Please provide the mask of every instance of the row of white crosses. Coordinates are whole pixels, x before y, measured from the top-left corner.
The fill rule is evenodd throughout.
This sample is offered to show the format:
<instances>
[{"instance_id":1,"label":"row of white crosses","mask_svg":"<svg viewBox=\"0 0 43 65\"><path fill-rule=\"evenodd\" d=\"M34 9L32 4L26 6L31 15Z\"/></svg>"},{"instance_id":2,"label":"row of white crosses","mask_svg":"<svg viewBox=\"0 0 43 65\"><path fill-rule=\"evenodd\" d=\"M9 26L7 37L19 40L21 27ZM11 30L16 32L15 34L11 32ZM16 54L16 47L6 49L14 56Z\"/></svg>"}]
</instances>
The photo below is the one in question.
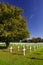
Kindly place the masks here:
<instances>
[{"instance_id":1,"label":"row of white crosses","mask_svg":"<svg viewBox=\"0 0 43 65\"><path fill-rule=\"evenodd\" d=\"M26 53L26 49L24 45L23 47L23 53L24 57Z\"/></svg>"},{"instance_id":2,"label":"row of white crosses","mask_svg":"<svg viewBox=\"0 0 43 65\"><path fill-rule=\"evenodd\" d=\"M10 52L11 54L13 49L11 45L10 50Z\"/></svg>"},{"instance_id":3,"label":"row of white crosses","mask_svg":"<svg viewBox=\"0 0 43 65\"><path fill-rule=\"evenodd\" d=\"M20 50L20 46L18 46L18 52Z\"/></svg>"},{"instance_id":4,"label":"row of white crosses","mask_svg":"<svg viewBox=\"0 0 43 65\"><path fill-rule=\"evenodd\" d=\"M26 49L24 45L23 47L23 54L25 57L26 53ZM10 52L11 54L13 49L11 45L10 50ZM30 54L32 51L32 46L30 46L30 49L29 47L30 50ZM20 50L20 46L18 46L18 52ZM36 46L34 46L34 50L36 50ZM38 49L38 44L37 47Z\"/></svg>"},{"instance_id":5,"label":"row of white crosses","mask_svg":"<svg viewBox=\"0 0 43 65\"><path fill-rule=\"evenodd\" d=\"M30 53L32 51L32 47L30 45Z\"/></svg>"}]
</instances>

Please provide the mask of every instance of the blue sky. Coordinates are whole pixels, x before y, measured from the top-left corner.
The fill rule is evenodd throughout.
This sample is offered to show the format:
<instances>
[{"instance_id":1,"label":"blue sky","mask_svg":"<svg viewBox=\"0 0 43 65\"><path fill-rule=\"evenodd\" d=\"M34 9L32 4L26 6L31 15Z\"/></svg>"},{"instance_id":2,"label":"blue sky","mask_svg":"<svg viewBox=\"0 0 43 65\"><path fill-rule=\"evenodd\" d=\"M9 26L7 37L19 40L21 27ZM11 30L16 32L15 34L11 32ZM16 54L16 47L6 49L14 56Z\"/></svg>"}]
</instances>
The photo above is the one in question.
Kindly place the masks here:
<instances>
[{"instance_id":1,"label":"blue sky","mask_svg":"<svg viewBox=\"0 0 43 65\"><path fill-rule=\"evenodd\" d=\"M24 11L23 16L27 17L27 21L28 25L27 28L30 32L30 38L35 37L39 37L43 38L43 0L4 0L5 2L9 2L9 3L18 7L24 9ZM2 0L0 0L0 1L1 1Z\"/></svg>"}]
</instances>

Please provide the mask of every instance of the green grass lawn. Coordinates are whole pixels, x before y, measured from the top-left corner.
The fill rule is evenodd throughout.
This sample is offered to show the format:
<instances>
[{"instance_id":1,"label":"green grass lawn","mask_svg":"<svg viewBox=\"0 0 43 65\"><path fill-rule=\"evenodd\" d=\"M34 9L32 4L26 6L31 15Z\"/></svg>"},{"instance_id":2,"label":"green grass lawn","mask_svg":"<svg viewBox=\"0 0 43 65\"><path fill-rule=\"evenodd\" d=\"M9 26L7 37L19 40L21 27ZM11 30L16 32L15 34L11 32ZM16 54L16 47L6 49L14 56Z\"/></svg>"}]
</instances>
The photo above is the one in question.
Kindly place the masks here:
<instances>
[{"instance_id":1,"label":"green grass lawn","mask_svg":"<svg viewBox=\"0 0 43 65\"><path fill-rule=\"evenodd\" d=\"M35 51L34 49L34 45L33 44L32 47L32 52L30 54L29 47L31 45L25 45L26 51L26 55L24 57L22 49L23 47L23 44L22 46L20 45L19 44L20 48L19 52L17 46L19 45L11 45L8 47L12 46L13 47L13 51L14 52L10 53L9 49L0 49L0 65L43 65L43 44L38 46L40 47L37 49L37 47ZM35 45L36 47L37 45L38 44Z\"/></svg>"}]
</instances>

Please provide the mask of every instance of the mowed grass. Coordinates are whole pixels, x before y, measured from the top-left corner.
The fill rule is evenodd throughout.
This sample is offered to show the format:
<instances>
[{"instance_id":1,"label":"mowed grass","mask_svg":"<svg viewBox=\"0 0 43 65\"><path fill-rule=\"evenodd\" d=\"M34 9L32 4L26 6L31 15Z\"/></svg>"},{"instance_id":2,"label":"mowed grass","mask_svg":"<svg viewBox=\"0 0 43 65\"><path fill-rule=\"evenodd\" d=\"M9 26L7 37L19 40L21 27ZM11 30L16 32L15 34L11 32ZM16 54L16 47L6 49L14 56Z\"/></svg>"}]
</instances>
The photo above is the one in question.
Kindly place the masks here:
<instances>
[{"instance_id":1,"label":"mowed grass","mask_svg":"<svg viewBox=\"0 0 43 65\"><path fill-rule=\"evenodd\" d=\"M43 65L43 44L38 44L38 48L37 49L37 44L31 45L32 47L32 49L31 54L29 49L30 45L17 45L11 44L8 49L0 49L0 65ZM23 46L25 46L26 50L26 55L24 57L23 52ZM12 53L11 54L9 49L12 45L13 49ZM18 46L20 46L20 50L18 52ZM36 49L34 51L34 46L36 46Z\"/></svg>"}]
</instances>

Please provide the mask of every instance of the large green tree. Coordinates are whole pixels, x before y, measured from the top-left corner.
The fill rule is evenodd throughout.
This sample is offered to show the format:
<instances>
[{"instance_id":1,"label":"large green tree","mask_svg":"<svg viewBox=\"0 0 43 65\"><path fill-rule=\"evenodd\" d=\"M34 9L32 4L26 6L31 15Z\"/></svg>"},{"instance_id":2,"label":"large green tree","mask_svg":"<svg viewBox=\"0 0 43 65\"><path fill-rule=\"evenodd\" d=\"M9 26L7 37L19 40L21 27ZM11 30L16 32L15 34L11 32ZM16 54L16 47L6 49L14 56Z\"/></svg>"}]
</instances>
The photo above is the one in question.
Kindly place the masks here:
<instances>
[{"instance_id":1,"label":"large green tree","mask_svg":"<svg viewBox=\"0 0 43 65\"><path fill-rule=\"evenodd\" d=\"M22 12L23 10L18 8L18 7L13 6L7 3L6 5L4 2L1 2L0 5L0 41L2 41L6 42L7 47L10 41L11 42L20 42L18 41L25 39L23 38L28 38L29 36L29 31L27 29L27 24L25 18L22 17Z\"/></svg>"}]
</instances>

